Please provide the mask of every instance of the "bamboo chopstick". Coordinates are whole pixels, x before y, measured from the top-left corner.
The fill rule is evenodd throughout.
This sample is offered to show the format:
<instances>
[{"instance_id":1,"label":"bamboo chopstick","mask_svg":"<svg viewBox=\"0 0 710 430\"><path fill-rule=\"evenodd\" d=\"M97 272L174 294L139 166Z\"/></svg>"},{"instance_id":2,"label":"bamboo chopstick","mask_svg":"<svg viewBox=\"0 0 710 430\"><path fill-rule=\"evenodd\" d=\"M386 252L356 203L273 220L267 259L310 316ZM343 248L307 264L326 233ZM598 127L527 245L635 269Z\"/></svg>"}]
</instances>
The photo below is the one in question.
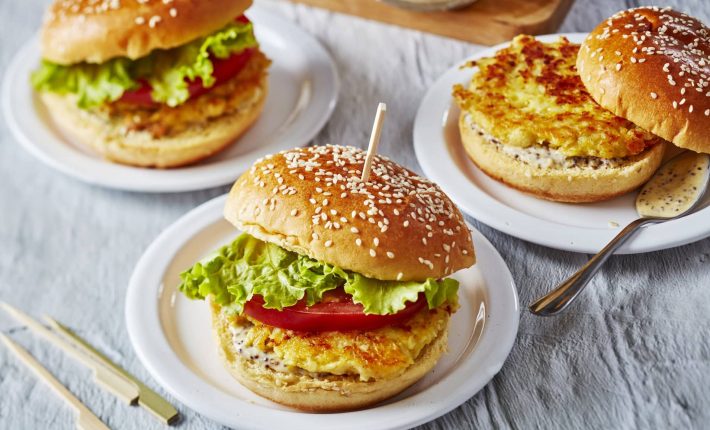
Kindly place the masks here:
<instances>
[{"instance_id":1,"label":"bamboo chopstick","mask_svg":"<svg viewBox=\"0 0 710 430\"><path fill-rule=\"evenodd\" d=\"M76 411L78 415L76 423L77 428L81 430L111 430L62 384L45 368L31 356L28 352L8 338L5 334L0 333L0 340L28 367L42 380L46 383L68 404Z\"/></svg>"},{"instance_id":2,"label":"bamboo chopstick","mask_svg":"<svg viewBox=\"0 0 710 430\"><path fill-rule=\"evenodd\" d=\"M63 339L23 312L15 308L4 302L0 302L0 306L9 314L20 322L26 325L32 330L79 361L86 366L93 370L94 379L97 383L128 404L134 403L139 398L139 390L136 384L111 368L107 367L102 363L82 353L77 349L73 347Z\"/></svg>"},{"instance_id":3,"label":"bamboo chopstick","mask_svg":"<svg viewBox=\"0 0 710 430\"><path fill-rule=\"evenodd\" d=\"M139 405L145 408L157 418L166 424L173 424L179 419L179 412L168 402L158 394L132 375L116 364L67 327L50 317L45 315L44 318L54 329L62 333L67 341L87 355L109 367L111 369L134 383L137 387L139 392L138 399Z\"/></svg>"}]
</instances>

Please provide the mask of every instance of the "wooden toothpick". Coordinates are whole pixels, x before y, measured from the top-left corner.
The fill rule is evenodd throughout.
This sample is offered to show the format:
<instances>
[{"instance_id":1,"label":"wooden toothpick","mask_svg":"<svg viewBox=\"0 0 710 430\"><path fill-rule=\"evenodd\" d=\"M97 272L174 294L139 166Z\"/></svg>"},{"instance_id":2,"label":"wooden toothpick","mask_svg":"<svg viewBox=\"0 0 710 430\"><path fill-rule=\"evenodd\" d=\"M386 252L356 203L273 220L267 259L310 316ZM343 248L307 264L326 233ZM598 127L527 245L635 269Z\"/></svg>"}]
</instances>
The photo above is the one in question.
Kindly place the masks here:
<instances>
[{"instance_id":1,"label":"wooden toothpick","mask_svg":"<svg viewBox=\"0 0 710 430\"><path fill-rule=\"evenodd\" d=\"M380 139L382 127L386 111L386 103L379 103L376 114L370 139L366 158L361 177L361 181L366 182L369 178L373 159L376 154Z\"/></svg>"}]
</instances>

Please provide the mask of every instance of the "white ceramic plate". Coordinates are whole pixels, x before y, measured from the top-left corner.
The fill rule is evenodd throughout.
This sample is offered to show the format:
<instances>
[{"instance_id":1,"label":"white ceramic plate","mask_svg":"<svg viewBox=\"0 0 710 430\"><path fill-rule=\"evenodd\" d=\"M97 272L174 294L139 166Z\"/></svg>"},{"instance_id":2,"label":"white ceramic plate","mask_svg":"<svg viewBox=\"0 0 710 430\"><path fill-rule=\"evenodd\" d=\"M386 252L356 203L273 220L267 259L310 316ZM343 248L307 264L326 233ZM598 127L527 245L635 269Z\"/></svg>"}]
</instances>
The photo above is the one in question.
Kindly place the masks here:
<instances>
[{"instance_id":1,"label":"white ceramic plate","mask_svg":"<svg viewBox=\"0 0 710 430\"><path fill-rule=\"evenodd\" d=\"M329 118L336 104L339 84L335 66L327 52L314 38L294 24L256 4L245 13L254 23L255 32L263 51L273 62L269 70L269 93L262 115L249 131L240 137L239 141L224 151L193 166L167 170L139 168L112 163L74 144L57 130L29 84L30 72L36 68L40 58L38 38L32 39L18 52L8 68L3 85L2 108L11 130L19 142L32 154L48 165L64 173L93 184L125 190L148 192L175 192L209 188L233 182L256 159L267 154L307 144L320 130Z\"/></svg>"},{"instance_id":2,"label":"white ceramic plate","mask_svg":"<svg viewBox=\"0 0 710 430\"><path fill-rule=\"evenodd\" d=\"M126 303L126 322L131 341L140 360L159 383L169 392L190 408L225 425L246 429L264 429L287 428L291 430L407 428L434 419L463 403L477 392L499 371L513 344L518 328L519 311L515 286L507 266L495 249L478 231L472 231L478 262L474 267L457 273L455 277L461 281L460 296L461 309L453 316L449 337L449 351L429 375L397 397L370 409L348 413L316 414L303 413L265 400L243 387L223 368L212 335L208 306L203 301L190 301L177 291L180 273L218 247L228 243L239 234L221 215L226 195L206 203L188 213L168 228L152 243L138 262L129 284Z\"/></svg>"},{"instance_id":3,"label":"white ceramic plate","mask_svg":"<svg viewBox=\"0 0 710 430\"><path fill-rule=\"evenodd\" d=\"M550 202L532 197L508 187L488 177L469 160L461 144L457 123L460 111L451 98L452 86L457 83L468 85L473 72L470 68L461 70L459 66L468 61L492 55L496 51L509 44L505 43L479 52L455 65L440 77L429 90L422 101L415 120L413 137L416 156L426 175L440 186L463 211L494 228L524 240L559 249L587 253L597 253L628 223L637 218L634 204L636 192L605 202L590 204L567 204ZM691 215L677 220L643 228L621 248L620 253L642 253L682 245L710 236L710 206ZM581 43L586 34L564 34L573 42ZM560 35L539 36L542 41L555 41Z\"/></svg>"}]
</instances>

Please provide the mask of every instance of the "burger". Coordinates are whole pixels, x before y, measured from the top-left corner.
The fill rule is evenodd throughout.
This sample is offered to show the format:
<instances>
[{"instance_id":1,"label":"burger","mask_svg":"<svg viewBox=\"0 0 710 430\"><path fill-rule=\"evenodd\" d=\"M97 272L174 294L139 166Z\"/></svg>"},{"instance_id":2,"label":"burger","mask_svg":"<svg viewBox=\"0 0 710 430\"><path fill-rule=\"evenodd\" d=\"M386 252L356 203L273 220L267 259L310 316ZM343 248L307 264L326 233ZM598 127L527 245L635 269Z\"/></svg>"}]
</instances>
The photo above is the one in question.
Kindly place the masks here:
<instances>
[{"instance_id":1,"label":"burger","mask_svg":"<svg viewBox=\"0 0 710 430\"><path fill-rule=\"evenodd\" d=\"M473 64L478 67L467 88L461 85L454 86L453 95L461 110L459 125L463 146L473 162L489 176L510 186L540 198L563 202L592 202L610 199L639 187L653 175L661 163L667 143L699 152L710 152L710 87L710 29L697 19L669 8L642 7L619 12L597 26L580 46L562 37L558 42L544 43L530 36L519 36L492 57L480 59Z\"/></svg>"},{"instance_id":2,"label":"burger","mask_svg":"<svg viewBox=\"0 0 710 430\"><path fill-rule=\"evenodd\" d=\"M242 14L252 3L248 0L122 0L57 0L49 7L41 33L41 63L31 76L31 81L55 124L66 134L112 161L137 166L167 168L193 163L224 149L253 124L261 113L267 93L267 69L270 62L259 49L252 23Z\"/></svg>"},{"instance_id":3,"label":"burger","mask_svg":"<svg viewBox=\"0 0 710 430\"><path fill-rule=\"evenodd\" d=\"M659 167L664 153L665 141L648 131L598 105L583 84L577 71L576 62L580 46L562 37L557 42L545 43L530 36L522 35L516 37L509 46L497 52L493 57L480 59L475 62L477 69L466 89L461 85L454 86L453 95L460 108L459 127L463 145L471 160L487 175L507 185L540 198L562 202L592 202L606 200L631 191L647 181Z\"/></svg>"},{"instance_id":4,"label":"burger","mask_svg":"<svg viewBox=\"0 0 710 430\"><path fill-rule=\"evenodd\" d=\"M449 318L457 308L457 281L448 276L475 263L472 238L460 212L436 185L384 157L375 156L368 181L360 181L366 153L353 147L322 146L285 151L258 161L232 186L224 210L224 217L242 232L234 240L182 273L179 289L190 298L208 300L219 351L230 373L246 387L267 399L303 410L323 412L361 408L398 394L432 369L446 349Z\"/></svg>"}]
</instances>

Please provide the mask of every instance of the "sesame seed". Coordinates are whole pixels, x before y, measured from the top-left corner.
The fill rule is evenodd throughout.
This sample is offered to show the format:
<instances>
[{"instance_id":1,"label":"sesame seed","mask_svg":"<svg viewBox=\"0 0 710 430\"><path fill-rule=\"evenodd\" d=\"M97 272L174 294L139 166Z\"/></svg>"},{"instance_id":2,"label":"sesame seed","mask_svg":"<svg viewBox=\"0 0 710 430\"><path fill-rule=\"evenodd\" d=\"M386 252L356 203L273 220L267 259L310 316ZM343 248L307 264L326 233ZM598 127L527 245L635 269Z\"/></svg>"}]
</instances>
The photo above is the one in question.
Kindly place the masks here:
<instances>
[{"instance_id":1,"label":"sesame seed","mask_svg":"<svg viewBox=\"0 0 710 430\"><path fill-rule=\"evenodd\" d=\"M177 16L177 11L174 7L169 10L169 13L172 18L173 16L173 18Z\"/></svg>"},{"instance_id":2,"label":"sesame seed","mask_svg":"<svg viewBox=\"0 0 710 430\"><path fill-rule=\"evenodd\" d=\"M617 63L615 67L617 71L620 71L622 66L621 63Z\"/></svg>"},{"instance_id":3,"label":"sesame seed","mask_svg":"<svg viewBox=\"0 0 710 430\"><path fill-rule=\"evenodd\" d=\"M159 16L155 15L156 16L151 17L149 21L149 27L153 28L163 19Z\"/></svg>"},{"instance_id":4,"label":"sesame seed","mask_svg":"<svg viewBox=\"0 0 710 430\"><path fill-rule=\"evenodd\" d=\"M650 96L653 99L657 99L658 95L656 94L658 93L652 92L651 91Z\"/></svg>"},{"instance_id":5,"label":"sesame seed","mask_svg":"<svg viewBox=\"0 0 710 430\"><path fill-rule=\"evenodd\" d=\"M145 24L145 18L141 16L137 16L139 17L136 17L134 21L135 21L136 24L141 25Z\"/></svg>"},{"instance_id":6,"label":"sesame seed","mask_svg":"<svg viewBox=\"0 0 710 430\"><path fill-rule=\"evenodd\" d=\"M360 238L356 238L355 242L357 246L361 246L362 244L362 240Z\"/></svg>"},{"instance_id":7,"label":"sesame seed","mask_svg":"<svg viewBox=\"0 0 710 430\"><path fill-rule=\"evenodd\" d=\"M359 228L358 230L355 226L351 227L350 231L355 234L358 234L359 232Z\"/></svg>"},{"instance_id":8,"label":"sesame seed","mask_svg":"<svg viewBox=\"0 0 710 430\"><path fill-rule=\"evenodd\" d=\"M401 272L400 271L397 275L396 279L399 280L401 280L403 277L403 273Z\"/></svg>"},{"instance_id":9,"label":"sesame seed","mask_svg":"<svg viewBox=\"0 0 710 430\"><path fill-rule=\"evenodd\" d=\"M393 259L394 259L395 255L393 252L388 251L386 254L388 258Z\"/></svg>"},{"instance_id":10,"label":"sesame seed","mask_svg":"<svg viewBox=\"0 0 710 430\"><path fill-rule=\"evenodd\" d=\"M380 240L379 242L379 238L375 237L373 240L373 243L375 247L379 246Z\"/></svg>"},{"instance_id":11,"label":"sesame seed","mask_svg":"<svg viewBox=\"0 0 710 430\"><path fill-rule=\"evenodd\" d=\"M369 253L371 257L375 257L376 255L376 251L375 253L374 249L370 249L369 252Z\"/></svg>"},{"instance_id":12,"label":"sesame seed","mask_svg":"<svg viewBox=\"0 0 710 430\"><path fill-rule=\"evenodd\" d=\"M331 247L333 243L332 240L327 240L324 244L325 247Z\"/></svg>"},{"instance_id":13,"label":"sesame seed","mask_svg":"<svg viewBox=\"0 0 710 430\"><path fill-rule=\"evenodd\" d=\"M319 236L318 233L314 233L316 232L312 233L312 235L311 235L314 240L319 240Z\"/></svg>"},{"instance_id":14,"label":"sesame seed","mask_svg":"<svg viewBox=\"0 0 710 430\"><path fill-rule=\"evenodd\" d=\"M403 225L405 228L409 226L410 223L409 220L405 220L403 223Z\"/></svg>"},{"instance_id":15,"label":"sesame seed","mask_svg":"<svg viewBox=\"0 0 710 430\"><path fill-rule=\"evenodd\" d=\"M298 215L298 209L293 209L291 212L291 216L295 216Z\"/></svg>"}]
</instances>

